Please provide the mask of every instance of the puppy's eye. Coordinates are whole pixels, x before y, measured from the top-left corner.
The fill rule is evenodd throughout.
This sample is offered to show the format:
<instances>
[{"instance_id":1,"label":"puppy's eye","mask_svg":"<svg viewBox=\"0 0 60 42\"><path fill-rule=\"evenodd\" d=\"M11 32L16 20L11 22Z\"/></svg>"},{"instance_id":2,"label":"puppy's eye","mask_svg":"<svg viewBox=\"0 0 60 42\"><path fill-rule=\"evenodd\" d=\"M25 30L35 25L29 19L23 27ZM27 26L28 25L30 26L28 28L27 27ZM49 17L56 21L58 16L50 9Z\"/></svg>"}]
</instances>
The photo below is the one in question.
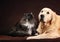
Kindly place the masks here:
<instances>
[{"instance_id":1,"label":"puppy's eye","mask_svg":"<svg viewBox=\"0 0 60 42\"><path fill-rule=\"evenodd\" d=\"M43 12L42 10L41 12Z\"/></svg>"},{"instance_id":2,"label":"puppy's eye","mask_svg":"<svg viewBox=\"0 0 60 42\"><path fill-rule=\"evenodd\" d=\"M49 12L46 13L49 14Z\"/></svg>"}]
</instances>

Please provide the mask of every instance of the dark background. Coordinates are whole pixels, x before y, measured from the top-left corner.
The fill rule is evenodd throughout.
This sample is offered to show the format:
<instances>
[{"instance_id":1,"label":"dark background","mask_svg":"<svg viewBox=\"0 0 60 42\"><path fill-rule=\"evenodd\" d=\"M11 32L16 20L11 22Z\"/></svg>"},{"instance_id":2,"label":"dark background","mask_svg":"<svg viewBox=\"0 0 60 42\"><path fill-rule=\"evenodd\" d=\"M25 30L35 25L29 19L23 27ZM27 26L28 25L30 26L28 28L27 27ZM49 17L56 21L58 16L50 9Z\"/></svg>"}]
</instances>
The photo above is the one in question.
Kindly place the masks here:
<instances>
[{"instance_id":1,"label":"dark background","mask_svg":"<svg viewBox=\"0 0 60 42\"><path fill-rule=\"evenodd\" d=\"M33 13L35 17L37 21L39 19L37 17L41 9L45 7L48 7L55 11L57 14L60 14L60 1L58 0L0 0L0 34L5 33L9 31L9 27L14 25L20 20L24 13L29 12L33 12Z\"/></svg>"}]
</instances>

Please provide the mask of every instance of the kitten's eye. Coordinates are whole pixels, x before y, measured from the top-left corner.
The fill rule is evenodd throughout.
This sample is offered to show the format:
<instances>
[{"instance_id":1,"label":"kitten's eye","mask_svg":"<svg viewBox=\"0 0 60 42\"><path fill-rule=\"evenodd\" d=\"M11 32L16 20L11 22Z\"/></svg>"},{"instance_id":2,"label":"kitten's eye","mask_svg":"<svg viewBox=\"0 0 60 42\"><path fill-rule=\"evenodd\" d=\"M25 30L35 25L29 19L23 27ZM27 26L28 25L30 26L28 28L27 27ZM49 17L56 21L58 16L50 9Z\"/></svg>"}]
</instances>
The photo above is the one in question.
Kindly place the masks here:
<instances>
[{"instance_id":1,"label":"kitten's eye","mask_svg":"<svg viewBox=\"0 0 60 42\"><path fill-rule=\"evenodd\" d=\"M26 19L23 20L26 21Z\"/></svg>"},{"instance_id":2,"label":"kitten's eye","mask_svg":"<svg viewBox=\"0 0 60 42\"><path fill-rule=\"evenodd\" d=\"M49 12L46 13L49 14Z\"/></svg>"},{"instance_id":3,"label":"kitten's eye","mask_svg":"<svg viewBox=\"0 0 60 42\"><path fill-rule=\"evenodd\" d=\"M42 10L41 12L43 12Z\"/></svg>"}]
</instances>

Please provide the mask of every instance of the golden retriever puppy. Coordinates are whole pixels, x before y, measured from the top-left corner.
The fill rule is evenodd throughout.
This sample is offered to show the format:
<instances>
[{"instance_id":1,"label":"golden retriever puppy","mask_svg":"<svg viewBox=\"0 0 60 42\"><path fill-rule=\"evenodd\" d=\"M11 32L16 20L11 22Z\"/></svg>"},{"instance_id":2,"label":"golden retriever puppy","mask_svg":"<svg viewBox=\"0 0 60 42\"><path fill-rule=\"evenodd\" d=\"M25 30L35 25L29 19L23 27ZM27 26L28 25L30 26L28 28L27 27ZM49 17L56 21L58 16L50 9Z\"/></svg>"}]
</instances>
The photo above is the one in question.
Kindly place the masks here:
<instances>
[{"instance_id":1,"label":"golden retriever puppy","mask_svg":"<svg viewBox=\"0 0 60 42\"><path fill-rule=\"evenodd\" d=\"M60 37L60 16L55 13L57 12L55 12L49 8L43 8L40 12L38 16L40 22L38 26L37 31L39 34L36 36L27 37L27 40L32 39L52 39Z\"/></svg>"}]
</instances>

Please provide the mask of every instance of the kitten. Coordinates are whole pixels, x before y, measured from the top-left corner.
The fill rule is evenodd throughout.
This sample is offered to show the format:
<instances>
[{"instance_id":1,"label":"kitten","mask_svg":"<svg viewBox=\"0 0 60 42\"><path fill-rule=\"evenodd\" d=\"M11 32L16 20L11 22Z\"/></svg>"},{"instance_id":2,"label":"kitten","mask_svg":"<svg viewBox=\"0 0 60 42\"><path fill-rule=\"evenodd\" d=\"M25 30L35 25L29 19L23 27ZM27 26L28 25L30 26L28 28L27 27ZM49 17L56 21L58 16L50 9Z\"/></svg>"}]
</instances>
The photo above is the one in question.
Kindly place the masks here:
<instances>
[{"instance_id":1,"label":"kitten","mask_svg":"<svg viewBox=\"0 0 60 42\"><path fill-rule=\"evenodd\" d=\"M18 23L13 27L11 29L9 33L11 35L16 36L20 35L18 36L24 36L31 35L35 35L37 26L37 22L32 13L25 13L24 15Z\"/></svg>"}]
</instances>

